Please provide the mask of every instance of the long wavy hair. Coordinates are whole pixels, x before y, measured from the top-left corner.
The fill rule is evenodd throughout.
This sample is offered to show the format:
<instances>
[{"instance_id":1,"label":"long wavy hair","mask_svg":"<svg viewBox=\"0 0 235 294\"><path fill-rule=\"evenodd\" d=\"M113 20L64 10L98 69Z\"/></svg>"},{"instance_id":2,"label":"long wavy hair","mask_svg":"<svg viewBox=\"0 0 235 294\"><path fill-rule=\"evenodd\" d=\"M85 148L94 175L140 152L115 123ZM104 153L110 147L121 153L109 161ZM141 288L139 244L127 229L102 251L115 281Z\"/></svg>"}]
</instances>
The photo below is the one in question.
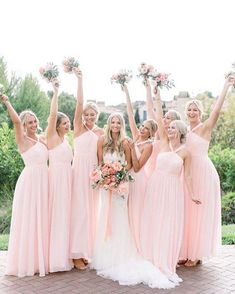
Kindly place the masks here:
<instances>
[{"instance_id":1,"label":"long wavy hair","mask_svg":"<svg viewBox=\"0 0 235 294\"><path fill-rule=\"evenodd\" d=\"M112 153L116 151L122 155L124 153L123 144L123 140L124 140L126 136L125 129L125 122L123 116L119 113L112 113L109 117L107 121L107 125L104 131L104 142L103 146L104 154L108 152L110 152ZM112 120L114 117L118 118L120 122L121 126L117 142L117 143L115 147L112 136L111 125Z\"/></svg>"}]
</instances>

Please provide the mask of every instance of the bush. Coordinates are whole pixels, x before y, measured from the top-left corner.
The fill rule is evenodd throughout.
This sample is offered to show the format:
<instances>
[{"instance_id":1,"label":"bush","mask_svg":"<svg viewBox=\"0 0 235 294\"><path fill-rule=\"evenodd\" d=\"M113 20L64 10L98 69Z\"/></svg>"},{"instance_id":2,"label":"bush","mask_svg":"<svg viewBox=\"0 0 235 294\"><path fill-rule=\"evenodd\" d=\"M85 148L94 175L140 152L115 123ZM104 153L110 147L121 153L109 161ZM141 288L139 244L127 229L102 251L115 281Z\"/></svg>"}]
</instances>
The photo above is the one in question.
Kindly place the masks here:
<instances>
[{"instance_id":1,"label":"bush","mask_svg":"<svg viewBox=\"0 0 235 294\"><path fill-rule=\"evenodd\" d=\"M235 224L235 192L232 192L227 194L222 197L222 224Z\"/></svg>"},{"instance_id":2,"label":"bush","mask_svg":"<svg viewBox=\"0 0 235 294\"><path fill-rule=\"evenodd\" d=\"M227 149L222 149L220 145L215 145L209 152L209 156L214 164L220 177L221 187L224 193L229 192L235 191L235 150L233 149L225 148Z\"/></svg>"},{"instance_id":3,"label":"bush","mask_svg":"<svg viewBox=\"0 0 235 294\"><path fill-rule=\"evenodd\" d=\"M227 225L225 226L226 225L222 226L222 244L225 245L234 245L235 243L235 225Z\"/></svg>"}]
</instances>

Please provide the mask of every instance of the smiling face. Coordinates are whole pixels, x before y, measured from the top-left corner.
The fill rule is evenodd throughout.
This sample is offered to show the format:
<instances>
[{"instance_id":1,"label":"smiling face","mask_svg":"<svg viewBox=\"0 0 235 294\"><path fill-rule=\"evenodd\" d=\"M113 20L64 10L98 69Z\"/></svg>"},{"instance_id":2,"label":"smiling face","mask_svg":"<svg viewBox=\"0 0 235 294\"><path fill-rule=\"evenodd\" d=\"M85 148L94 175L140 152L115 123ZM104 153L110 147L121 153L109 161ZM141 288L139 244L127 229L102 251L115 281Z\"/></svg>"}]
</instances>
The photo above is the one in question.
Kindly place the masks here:
<instances>
[{"instance_id":1,"label":"smiling face","mask_svg":"<svg viewBox=\"0 0 235 294\"><path fill-rule=\"evenodd\" d=\"M28 135L33 135L37 133L38 127L38 121L36 117L33 115L29 114L25 116L24 126L25 130Z\"/></svg>"},{"instance_id":2,"label":"smiling face","mask_svg":"<svg viewBox=\"0 0 235 294\"><path fill-rule=\"evenodd\" d=\"M143 140L145 140L151 137L151 126L149 122L145 122L140 126L139 130L140 136Z\"/></svg>"},{"instance_id":3,"label":"smiling face","mask_svg":"<svg viewBox=\"0 0 235 294\"><path fill-rule=\"evenodd\" d=\"M175 139L175 138L179 137L179 133L177 127L176 128L176 124L174 121L170 123L168 127L168 137L171 141L171 139Z\"/></svg>"},{"instance_id":4,"label":"smiling face","mask_svg":"<svg viewBox=\"0 0 235 294\"><path fill-rule=\"evenodd\" d=\"M113 133L119 133L121 129L122 126L121 123L120 119L116 116L115 116L113 117L112 118L110 124L110 131Z\"/></svg>"},{"instance_id":5,"label":"smiling face","mask_svg":"<svg viewBox=\"0 0 235 294\"><path fill-rule=\"evenodd\" d=\"M87 126L93 127L96 122L97 118L97 113L94 109L90 108L86 108L88 109L84 110L83 115L84 121Z\"/></svg>"},{"instance_id":6,"label":"smiling face","mask_svg":"<svg viewBox=\"0 0 235 294\"><path fill-rule=\"evenodd\" d=\"M190 103L192 104L189 104L186 110L186 113L189 123L195 123L200 122L201 114L201 112L198 107L195 103Z\"/></svg>"},{"instance_id":7,"label":"smiling face","mask_svg":"<svg viewBox=\"0 0 235 294\"><path fill-rule=\"evenodd\" d=\"M69 132L70 130L70 122L69 118L65 117L63 117L60 122L58 127L57 128L57 132L62 135L63 135Z\"/></svg>"}]
</instances>

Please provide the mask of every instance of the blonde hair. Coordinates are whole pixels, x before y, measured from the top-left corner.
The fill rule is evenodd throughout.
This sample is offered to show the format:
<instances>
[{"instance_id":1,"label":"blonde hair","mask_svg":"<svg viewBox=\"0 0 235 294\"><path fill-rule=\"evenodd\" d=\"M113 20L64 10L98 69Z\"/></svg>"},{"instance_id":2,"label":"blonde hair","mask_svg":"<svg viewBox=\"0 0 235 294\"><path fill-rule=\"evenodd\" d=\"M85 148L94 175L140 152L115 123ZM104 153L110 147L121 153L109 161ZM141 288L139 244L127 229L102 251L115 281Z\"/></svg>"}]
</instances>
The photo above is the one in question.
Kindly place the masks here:
<instances>
[{"instance_id":1,"label":"blonde hair","mask_svg":"<svg viewBox=\"0 0 235 294\"><path fill-rule=\"evenodd\" d=\"M104 141L103 146L104 154L110 151L112 153L116 151L121 154L125 153L124 152L123 145L123 140L124 140L126 136L125 129L125 122L123 116L119 113L113 113L108 117L107 124L104 131ZM114 117L118 118L120 122L121 126L117 142L117 146L114 146L113 138L112 137L111 124L112 120Z\"/></svg>"},{"instance_id":2,"label":"blonde hair","mask_svg":"<svg viewBox=\"0 0 235 294\"><path fill-rule=\"evenodd\" d=\"M152 119L148 119L143 122L145 123L149 123L150 125L150 131L149 129L150 133L150 138L153 138L154 137L156 132L158 128L156 121Z\"/></svg>"},{"instance_id":3,"label":"blonde hair","mask_svg":"<svg viewBox=\"0 0 235 294\"><path fill-rule=\"evenodd\" d=\"M90 109L94 110L98 117L99 113L99 109L96 103L90 102L89 102L85 104L83 108L83 114L86 110Z\"/></svg>"},{"instance_id":4,"label":"blonde hair","mask_svg":"<svg viewBox=\"0 0 235 294\"><path fill-rule=\"evenodd\" d=\"M38 130L42 129L39 126L39 121L36 115L33 111L29 110L25 110L23 111L19 114L19 117L24 128L25 128L27 119L30 116L34 116L37 122L38 126Z\"/></svg>"},{"instance_id":5,"label":"blonde hair","mask_svg":"<svg viewBox=\"0 0 235 294\"><path fill-rule=\"evenodd\" d=\"M175 125L180 137L180 143L185 143L186 139L187 131L187 127L185 123L181 120L176 120L172 121L173 125L174 123Z\"/></svg>"},{"instance_id":6,"label":"blonde hair","mask_svg":"<svg viewBox=\"0 0 235 294\"><path fill-rule=\"evenodd\" d=\"M69 117L65 114L62 112L57 112L57 116L56 127L56 131L57 129L61 123L62 119L65 118L66 118L70 121Z\"/></svg>"},{"instance_id":7,"label":"blonde hair","mask_svg":"<svg viewBox=\"0 0 235 294\"><path fill-rule=\"evenodd\" d=\"M186 115L187 113L187 111L190 105L193 104L197 107L200 113L200 118L202 118L204 110L203 111L203 106L201 101L196 99L194 99L189 101L186 103L185 110Z\"/></svg>"},{"instance_id":8,"label":"blonde hair","mask_svg":"<svg viewBox=\"0 0 235 294\"><path fill-rule=\"evenodd\" d=\"M172 121L177 120L181 120L181 116L179 112L173 109L171 109L167 112L171 114L171 119Z\"/></svg>"}]
</instances>

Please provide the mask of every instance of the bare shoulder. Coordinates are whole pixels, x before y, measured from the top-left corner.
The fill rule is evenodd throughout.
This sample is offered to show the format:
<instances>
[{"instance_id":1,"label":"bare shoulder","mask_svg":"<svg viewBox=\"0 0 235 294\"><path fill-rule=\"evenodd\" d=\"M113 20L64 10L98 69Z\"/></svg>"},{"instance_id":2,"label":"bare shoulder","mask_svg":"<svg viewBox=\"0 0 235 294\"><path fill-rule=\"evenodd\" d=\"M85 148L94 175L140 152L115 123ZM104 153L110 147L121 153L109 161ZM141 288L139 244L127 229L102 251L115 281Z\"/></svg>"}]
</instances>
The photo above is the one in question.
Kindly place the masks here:
<instances>
[{"instance_id":1,"label":"bare shoulder","mask_svg":"<svg viewBox=\"0 0 235 294\"><path fill-rule=\"evenodd\" d=\"M126 139L123 139L122 143L124 148L128 148L127 147L129 148L129 143L128 138L124 138Z\"/></svg>"},{"instance_id":2,"label":"bare shoulder","mask_svg":"<svg viewBox=\"0 0 235 294\"><path fill-rule=\"evenodd\" d=\"M101 128L97 127L95 130L96 135L98 135L98 137L102 137L100 136L104 135L104 130Z\"/></svg>"}]
</instances>

